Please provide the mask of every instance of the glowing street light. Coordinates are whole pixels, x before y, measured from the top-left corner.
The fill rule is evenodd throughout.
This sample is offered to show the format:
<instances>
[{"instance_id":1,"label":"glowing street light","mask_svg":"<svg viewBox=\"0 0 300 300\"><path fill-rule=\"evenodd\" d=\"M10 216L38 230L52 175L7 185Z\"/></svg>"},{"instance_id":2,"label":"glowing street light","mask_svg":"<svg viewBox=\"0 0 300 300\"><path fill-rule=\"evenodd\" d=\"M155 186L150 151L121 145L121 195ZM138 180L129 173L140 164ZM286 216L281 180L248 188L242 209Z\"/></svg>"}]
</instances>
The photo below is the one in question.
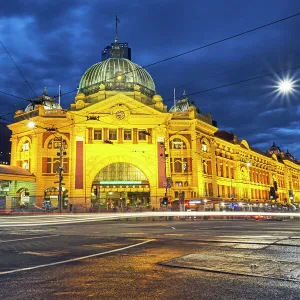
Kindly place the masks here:
<instances>
[{"instance_id":1,"label":"glowing street light","mask_svg":"<svg viewBox=\"0 0 300 300\"><path fill-rule=\"evenodd\" d=\"M295 92L295 84L296 82L289 78L286 78L278 81L276 86L277 90L275 90L281 94L290 94L294 92Z\"/></svg>"},{"instance_id":2,"label":"glowing street light","mask_svg":"<svg viewBox=\"0 0 300 300\"><path fill-rule=\"evenodd\" d=\"M292 91L293 89L293 82L289 81L291 80L286 79L280 82L279 83L279 87L280 91L284 93L288 93Z\"/></svg>"},{"instance_id":3,"label":"glowing street light","mask_svg":"<svg viewBox=\"0 0 300 300\"><path fill-rule=\"evenodd\" d=\"M30 128L35 128L36 127L35 122L31 121L29 122L28 122L27 126Z\"/></svg>"}]
</instances>

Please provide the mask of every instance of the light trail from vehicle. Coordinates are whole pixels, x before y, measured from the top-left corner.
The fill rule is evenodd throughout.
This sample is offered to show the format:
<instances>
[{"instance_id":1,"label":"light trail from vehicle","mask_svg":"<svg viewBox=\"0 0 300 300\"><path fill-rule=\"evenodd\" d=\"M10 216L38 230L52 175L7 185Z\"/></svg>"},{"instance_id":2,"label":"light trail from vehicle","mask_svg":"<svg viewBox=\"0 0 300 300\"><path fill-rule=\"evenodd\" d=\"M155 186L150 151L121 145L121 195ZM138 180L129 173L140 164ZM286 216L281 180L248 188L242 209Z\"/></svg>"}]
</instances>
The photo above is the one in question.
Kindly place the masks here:
<instances>
[{"instance_id":1,"label":"light trail from vehicle","mask_svg":"<svg viewBox=\"0 0 300 300\"><path fill-rule=\"evenodd\" d=\"M40 226L45 226L84 223L100 221L122 219L156 217L212 217L216 218L221 217L251 217L255 216L278 217L300 217L300 213L296 212L286 212L282 213L274 212L229 212L225 211L201 212L185 212L163 211L158 212L149 212L127 213L99 213L73 214L56 215L22 216L16 216L12 219L8 216L0 220L0 227L17 227Z\"/></svg>"}]
</instances>

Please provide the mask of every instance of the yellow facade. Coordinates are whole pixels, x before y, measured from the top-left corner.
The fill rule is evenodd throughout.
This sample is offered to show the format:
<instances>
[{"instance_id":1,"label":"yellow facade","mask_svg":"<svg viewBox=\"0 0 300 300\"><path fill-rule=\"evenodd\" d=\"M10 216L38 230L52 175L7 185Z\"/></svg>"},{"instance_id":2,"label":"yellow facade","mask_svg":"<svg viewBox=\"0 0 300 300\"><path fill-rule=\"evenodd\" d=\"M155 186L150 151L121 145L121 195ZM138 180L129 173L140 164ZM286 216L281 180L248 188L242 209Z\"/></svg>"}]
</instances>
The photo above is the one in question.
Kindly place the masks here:
<instances>
[{"instance_id":1,"label":"yellow facade","mask_svg":"<svg viewBox=\"0 0 300 300\"><path fill-rule=\"evenodd\" d=\"M210 115L204 115L186 99L180 100L186 107L168 111L160 95L145 93L139 84L134 84L132 89L113 89L113 85L102 83L97 88L85 93L79 91L70 110L63 110L57 105L49 107L42 103L38 103L29 110L16 112L14 124L8 125L12 132L11 165L27 168L36 176L36 202L39 206L46 198L54 201L57 196L59 158L58 153L62 136L65 154L63 159L64 193L65 205L86 209L96 202L107 208L113 206L112 200L121 199L122 206L135 205L140 201L141 206L160 207L161 200L166 194L171 202L178 200L183 191L186 200L197 199L205 199L218 202L235 201L260 202L270 202L270 187L277 183L277 203L286 204L291 202L299 203L300 165L295 161L285 158L283 153L268 155L251 148L245 140L240 141L235 137L228 139L222 138L217 134L218 128L214 126ZM34 121L36 125L32 130L28 128L28 121ZM146 195L145 201L137 200L139 195ZM134 202L127 198L138 195Z\"/></svg>"}]
</instances>

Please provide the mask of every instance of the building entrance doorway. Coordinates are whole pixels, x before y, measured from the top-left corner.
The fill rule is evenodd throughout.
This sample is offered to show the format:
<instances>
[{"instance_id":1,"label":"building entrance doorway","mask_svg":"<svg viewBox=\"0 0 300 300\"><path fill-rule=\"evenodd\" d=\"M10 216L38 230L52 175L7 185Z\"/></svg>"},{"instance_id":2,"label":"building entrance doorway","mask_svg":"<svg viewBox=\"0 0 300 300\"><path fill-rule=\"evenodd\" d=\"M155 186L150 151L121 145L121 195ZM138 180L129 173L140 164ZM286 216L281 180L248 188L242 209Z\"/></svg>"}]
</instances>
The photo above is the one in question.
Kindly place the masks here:
<instances>
[{"instance_id":1,"label":"building entrance doorway","mask_svg":"<svg viewBox=\"0 0 300 300\"><path fill-rule=\"evenodd\" d=\"M94 179L91 191L91 209L95 211L100 210L104 210L123 211L135 209L145 209L150 207L150 186L147 178L141 170L132 164L120 162L113 164L107 166L100 171Z\"/></svg>"}]
</instances>

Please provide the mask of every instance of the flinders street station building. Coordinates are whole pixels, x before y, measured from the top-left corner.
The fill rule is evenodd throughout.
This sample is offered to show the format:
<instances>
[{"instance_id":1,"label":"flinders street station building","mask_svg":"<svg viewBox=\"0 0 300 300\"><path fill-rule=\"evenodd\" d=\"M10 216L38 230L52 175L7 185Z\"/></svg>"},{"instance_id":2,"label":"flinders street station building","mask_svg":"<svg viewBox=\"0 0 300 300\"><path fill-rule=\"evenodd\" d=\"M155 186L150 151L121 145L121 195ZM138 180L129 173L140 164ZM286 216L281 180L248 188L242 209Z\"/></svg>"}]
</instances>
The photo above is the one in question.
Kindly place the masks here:
<instances>
[{"instance_id":1,"label":"flinders street station building","mask_svg":"<svg viewBox=\"0 0 300 300\"><path fill-rule=\"evenodd\" d=\"M122 50L116 39L111 51L111 57L90 67L82 76L74 102L69 109L62 109L56 99L49 96L46 90L23 110L16 111L13 123L8 126L11 131L11 161L9 166L0 165L1 195L6 197L6 207L43 207L43 203L48 201L54 209L58 205L59 181L63 184L61 190L63 209L87 211L91 206L101 210L116 208L121 210L127 208L160 208L167 197L169 208L183 202L189 207L198 206L200 210L202 205L216 209L228 206L238 205L247 207L295 204L297 208L300 200L300 164L289 151L283 152L274 143L265 153L253 148L246 141L232 134L218 129L210 114L204 114L185 95L170 108L166 106L161 96L157 93L153 79L146 70L122 56ZM29 122L35 126L28 127Z\"/></svg>"}]
</instances>

